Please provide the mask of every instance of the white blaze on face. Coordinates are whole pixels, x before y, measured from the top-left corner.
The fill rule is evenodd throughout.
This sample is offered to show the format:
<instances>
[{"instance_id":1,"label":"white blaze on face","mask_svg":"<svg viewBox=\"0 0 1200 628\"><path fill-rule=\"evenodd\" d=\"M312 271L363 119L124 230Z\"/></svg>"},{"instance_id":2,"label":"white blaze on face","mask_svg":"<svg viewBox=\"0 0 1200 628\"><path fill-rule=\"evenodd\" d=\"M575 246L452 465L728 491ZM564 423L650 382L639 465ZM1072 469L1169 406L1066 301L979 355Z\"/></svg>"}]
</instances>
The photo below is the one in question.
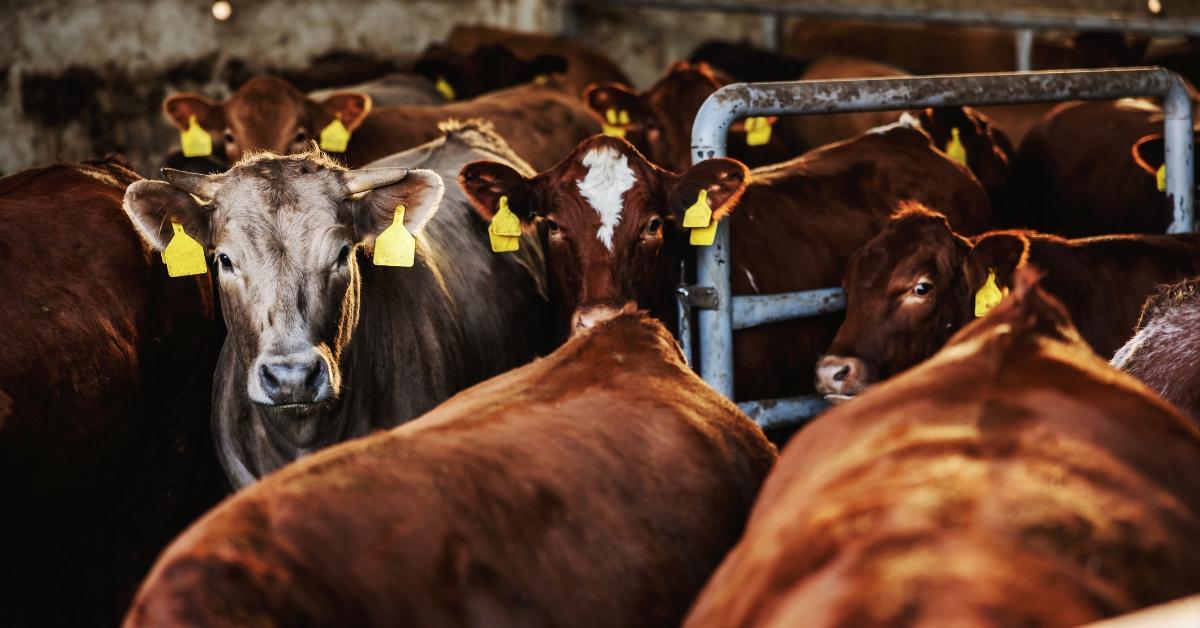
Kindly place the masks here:
<instances>
[{"instance_id":1,"label":"white blaze on face","mask_svg":"<svg viewBox=\"0 0 1200 628\"><path fill-rule=\"evenodd\" d=\"M586 175L578 184L580 192L598 214L601 225L597 232L598 239L611 251L613 247L612 239L616 227L620 222L623 205L623 196L636 182L636 178L629 166L627 156L612 147L605 146L589 151L582 160L582 164L589 169Z\"/></svg>"}]
</instances>

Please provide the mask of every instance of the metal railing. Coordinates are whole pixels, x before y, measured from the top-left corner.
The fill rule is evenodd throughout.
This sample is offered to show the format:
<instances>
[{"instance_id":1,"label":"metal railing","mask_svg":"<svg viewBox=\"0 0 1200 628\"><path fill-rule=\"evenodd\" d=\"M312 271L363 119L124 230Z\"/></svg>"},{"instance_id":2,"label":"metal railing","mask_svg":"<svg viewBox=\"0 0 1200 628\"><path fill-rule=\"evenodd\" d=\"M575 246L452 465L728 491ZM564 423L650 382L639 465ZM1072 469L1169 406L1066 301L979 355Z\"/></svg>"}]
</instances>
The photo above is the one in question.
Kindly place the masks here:
<instances>
[{"instance_id":1,"label":"metal railing","mask_svg":"<svg viewBox=\"0 0 1200 628\"><path fill-rule=\"evenodd\" d=\"M736 119L758 116L898 110L940 106L1016 104L1073 100L1106 100L1137 96L1154 96L1163 98L1166 177L1166 192L1174 211L1169 233L1194 231L1192 105L1183 81L1169 70L1148 67L1101 70L1076 70L746 84L731 84L716 91L702 105L693 124L691 155L694 162L725 155L727 130ZM718 228L714 244L698 249L696 285L681 287L680 334L689 363L694 363L689 329L691 308L697 310L700 375L716 390L733 399L733 331L769 322L814 316L845 308L840 288L758 296L731 296L730 227L728 219ZM740 407L765 427L791 422L799 414L810 416L821 409L822 401L814 396L785 399L741 402Z\"/></svg>"}]
</instances>

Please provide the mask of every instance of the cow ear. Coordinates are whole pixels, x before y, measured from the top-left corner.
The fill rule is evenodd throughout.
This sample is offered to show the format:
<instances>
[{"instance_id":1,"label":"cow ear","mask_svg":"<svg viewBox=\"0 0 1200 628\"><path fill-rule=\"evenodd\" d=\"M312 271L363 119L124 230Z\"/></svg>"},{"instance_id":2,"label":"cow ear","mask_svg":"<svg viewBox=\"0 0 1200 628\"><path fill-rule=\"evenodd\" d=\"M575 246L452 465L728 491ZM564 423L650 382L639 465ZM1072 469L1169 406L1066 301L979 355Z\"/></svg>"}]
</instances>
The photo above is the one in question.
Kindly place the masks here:
<instances>
[{"instance_id":1,"label":"cow ear","mask_svg":"<svg viewBox=\"0 0 1200 628\"><path fill-rule=\"evenodd\" d=\"M347 171L342 175L349 200L354 221L355 235L358 241L370 243L385 229L393 224L397 208L404 205L404 225L411 234L418 235L438 210L444 191L443 179L433 170L398 168L370 168Z\"/></svg>"},{"instance_id":2,"label":"cow ear","mask_svg":"<svg viewBox=\"0 0 1200 628\"><path fill-rule=\"evenodd\" d=\"M465 165L460 173L459 182L462 189L479 214L486 220L490 221L499 208L501 197L507 197L509 209L524 222L531 222L537 213L536 198L536 179L528 179L508 165L486 161L479 161Z\"/></svg>"},{"instance_id":3,"label":"cow ear","mask_svg":"<svg viewBox=\"0 0 1200 628\"><path fill-rule=\"evenodd\" d=\"M153 250L162 251L174 236L172 223L179 223L189 235L207 249L212 246L210 212L191 194L164 181L142 180L131 184L125 192L123 208L139 234ZM207 176L184 173L196 177Z\"/></svg>"},{"instance_id":4,"label":"cow ear","mask_svg":"<svg viewBox=\"0 0 1200 628\"><path fill-rule=\"evenodd\" d=\"M525 75L526 73L530 81L539 76L546 76L565 73L568 68L568 60L559 54L541 54L526 63Z\"/></svg>"},{"instance_id":5,"label":"cow ear","mask_svg":"<svg viewBox=\"0 0 1200 628\"><path fill-rule=\"evenodd\" d=\"M1138 139L1132 146L1131 153L1134 163L1143 171L1150 176L1156 176L1158 168L1165 163L1165 143L1162 134L1151 134Z\"/></svg>"},{"instance_id":6,"label":"cow ear","mask_svg":"<svg viewBox=\"0 0 1200 628\"><path fill-rule=\"evenodd\" d=\"M340 118L348 131L354 131L369 114L372 106L372 100L368 94L360 92L336 92L317 105L316 131L323 129L336 118Z\"/></svg>"},{"instance_id":7,"label":"cow ear","mask_svg":"<svg viewBox=\"0 0 1200 628\"><path fill-rule=\"evenodd\" d=\"M721 220L731 212L745 190L749 179L749 169L739 161L727 158L716 158L700 162L683 174L678 176L670 189L668 198L670 214L681 224L684 211L695 203L701 190L707 190L707 201L715 220Z\"/></svg>"},{"instance_id":8,"label":"cow ear","mask_svg":"<svg viewBox=\"0 0 1200 628\"><path fill-rule=\"evenodd\" d=\"M647 117L637 94L628 87L619 83L608 83L604 84L594 84L587 87L584 93L584 99L590 109L601 119L612 125L625 125L639 122ZM619 114L626 111L627 119ZM608 119L613 115L617 116L615 120Z\"/></svg>"},{"instance_id":9,"label":"cow ear","mask_svg":"<svg viewBox=\"0 0 1200 628\"><path fill-rule=\"evenodd\" d=\"M202 95L193 93L180 93L167 97L163 103L163 112L168 121L179 129L188 130L191 117L195 117L200 127L214 134L221 133L225 127L225 123L222 104L214 101Z\"/></svg>"}]
</instances>

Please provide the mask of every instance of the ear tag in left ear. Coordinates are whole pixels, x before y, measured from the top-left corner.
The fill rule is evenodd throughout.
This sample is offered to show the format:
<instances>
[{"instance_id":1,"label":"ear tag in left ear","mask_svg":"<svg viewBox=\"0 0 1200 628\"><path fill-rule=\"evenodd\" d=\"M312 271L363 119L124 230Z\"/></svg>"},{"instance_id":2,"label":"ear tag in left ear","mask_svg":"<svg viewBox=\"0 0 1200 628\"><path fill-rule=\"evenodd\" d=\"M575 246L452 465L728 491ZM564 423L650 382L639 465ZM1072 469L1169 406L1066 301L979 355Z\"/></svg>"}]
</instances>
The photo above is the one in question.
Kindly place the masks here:
<instances>
[{"instance_id":1,"label":"ear tag in left ear","mask_svg":"<svg viewBox=\"0 0 1200 628\"><path fill-rule=\"evenodd\" d=\"M603 127L603 132L605 136L619 137L624 138L626 133L624 126L629 124L629 119L628 111L623 110L618 113L617 108L609 108L606 112ZM621 121L622 117L624 120L623 124Z\"/></svg>"},{"instance_id":2,"label":"ear tag in left ear","mask_svg":"<svg viewBox=\"0 0 1200 628\"><path fill-rule=\"evenodd\" d=\"M339 153L345 152L351 135L349 130L345 126L342 121L340 112L332 122L323 129L320 133L320 140L319 144L321 149L328 152Z\"/></svg>"},{"instance_id":3,"label":"ear tag in left ear","mask_svg":"<svg viewBox=\"0 0 1200 628\"><path fill-rule=\"evenodd\" d=\"M1165 163L1156 170L1156 186L1158 191L1165 192L1166 188L1166 174Z\"/></svg>"},{"instance_id":4,"label":"ear tag in left ear","mask_svg":"<svg viewBox=\"0 0 1200 628\"><path fill-rule=\"evenodd\" d=\"M709 246L713 244L719 222L718 220L711 220L708 226L701 228L695 228L690 230L689 243L695 246Z\"/></svg>"},{"instance_id":5,"label":"ear tag in left ear","mask_svg":"<svg viewBox=\"0 0 1200 628\"><path fill-rule=\"evenodd\" d=\"M770 140L772 131L773 119L765 117L750 117L745 120L746 136L746 144L749 146L758 146L767 144Z\"/></svg>"},{"instance_id":6,"label":"ear tag in left ear","mask_svg":"<svg viewBox=\"0 0 1200 628\"><path fill-rule=\"evenodd\" d=\"M435 88L446 100L451 101L456 99L456 93L452 85L442 76L438 76L435 83Z\"/></svg>"},{"instance_id":7,"label":"ear tag in left ear","mask_svg":"<svg viewBox=\"0 0 1200 628\"><path fill-rule=\"evenodd\" d=\"M701 189L694 204L685 211L683 222L683 227L691 229L708 227L712 221L712 210L709 206L707 200L708 189Z\"/></svg>"},{"instance_id":8,"label":"ear tag in left ear","mask_svg":"<svg viewBox=\"0 0 1200 628\"><path fill-rule=\"evenodd\" d=\"M1001 302L1008 292L1007 288L1001 290L996 283L996 275L994 270L989 270L988 276L984 284L977 292L975 298L974 314L976 318L981 317L985 315Z\"/></svg>"},{"instance_id":9,"label":"ear tag in left ear","mask_svg":"<svg viewBox=\"0 0 1200 628\"><path fill-rule=\"evenodd\" d=\"M415 238L407 229L403 223L405 208L402 204L396 207L393 223L377 236L374 246L373 261L374 265L379 266L413 267L415 258Z\"/></svg>"},{"instance_id":10,"label":"ear tag in left ear","mask_svg":"<svg viewBox=\"0 0 1200 628\"><path fill-rule=\"evenodd\" d=\"M968 166L967 156L965 148L961 141L959 128L955 127L951 129L952 136L945 146L944 152L954 161L964 166Z\"/></svg>"},{"instance_id":11,"label":"ear tag in left ear","mask_svg":"<svg viewBox=\"0 0 1200 628\"><path fill-rule=\"evenodd\" d=\"M497 253L512 252L519 250L519 244L521 232L520 219L509 209L507 196L500 196L499 209L493 217L488 230L492 251Z\"/></svg>"},{"instance_id":12,"label":"ear tag in left ear","mask_svg":"<svg viewBox=\"0 0 1200 628\"><path fill-rule=\"evenodd\" d=\"M181 132L181 148L182 152L185 157L194 157L207 156L212 154L212 139L208 132L199 126L196 116L189 116L188 128Z\"/></svg>"},{"instance_id":13,"label":"ear tag in left ear","mask_svg":"<svg viewBox=\"0 0 1200 628\"><path fill-rule=\"evenodd\" d=\"M172 227L174 235L161 254L163 260L167 267L169 276L176 277L205 274L208 270L203 247L186 233L180 223L172 221Z\"/></svg>"}]
</instances>

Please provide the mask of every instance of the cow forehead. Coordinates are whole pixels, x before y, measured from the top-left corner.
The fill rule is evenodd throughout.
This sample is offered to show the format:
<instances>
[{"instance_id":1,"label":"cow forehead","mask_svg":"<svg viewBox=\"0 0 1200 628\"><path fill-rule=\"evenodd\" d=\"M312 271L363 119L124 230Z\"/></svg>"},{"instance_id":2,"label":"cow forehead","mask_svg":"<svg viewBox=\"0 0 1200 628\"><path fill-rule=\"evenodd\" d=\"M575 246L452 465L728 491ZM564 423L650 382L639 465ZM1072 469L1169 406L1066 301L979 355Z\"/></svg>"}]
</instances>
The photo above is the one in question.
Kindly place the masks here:
<instances>
[{"instance_id":1,"label":"cow forehead","mask_svg":"<svg viewBox=\"0 0 1200 628\"><path fill-rule=\"evenodd\" d=\"M334 192L335 174L326 171L291 177L265 177L245 172L237 173L223 184L215 200L218 207L215 229L217 242L235 241L245 248L260 250L266 248L281 250L299 250L318 245L333 232L340 235L342 225L339 221L340 200Z\"/></svg>"},{"instance_id":2,"label":"cow forehead","mask_svg":"<svg viewBox=\"0 0 1200 628\"><path fill-rule=\"evenodd\" d=\"M625 195L639 181L629 163L629 156L615 147L606 145L593 148L581 156L580 163L584 169L584 176L576 183L579 193L598 216L599 222L597 237L610 251L613 247L613 236L617 227L621 220L625 205Z\"/></svg>"}]
</instances>

